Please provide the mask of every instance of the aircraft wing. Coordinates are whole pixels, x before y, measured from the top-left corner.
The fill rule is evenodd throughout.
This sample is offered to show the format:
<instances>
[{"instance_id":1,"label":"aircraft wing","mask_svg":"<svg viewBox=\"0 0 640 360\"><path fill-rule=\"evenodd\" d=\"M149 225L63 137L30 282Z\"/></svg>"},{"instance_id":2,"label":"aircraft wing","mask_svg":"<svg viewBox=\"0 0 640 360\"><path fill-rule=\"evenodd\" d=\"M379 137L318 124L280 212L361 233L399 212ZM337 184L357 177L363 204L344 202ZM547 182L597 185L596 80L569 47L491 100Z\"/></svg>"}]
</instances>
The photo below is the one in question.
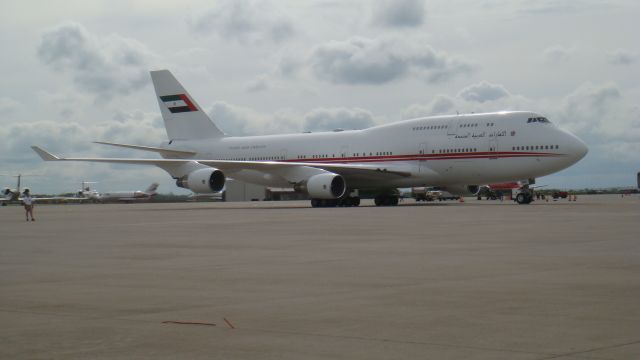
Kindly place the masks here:
<instances>
[{"instance_id":1,"label":"aircraft wing","mask_svg":"<svg viewBox=\"0 0 640 360\"><path fill-rule=\"evenodd\" d=\"M265 161L242 161L198 159L151 159L129 158L61 158L52 154L37 146L32 146L32 148L44 161L79 161L112 163L146 165L154 165L164 169L171 173L170 169L178 167L185 164L196 163L211 167L217 168L223 171L255 170L267 173L280 173L284 170L303 167L320 169L339 174L347 178L398 178L411 176L410 172L394 170L392 167L360 164L326 163L291 162Z\"/></svg>"}]
</instances>

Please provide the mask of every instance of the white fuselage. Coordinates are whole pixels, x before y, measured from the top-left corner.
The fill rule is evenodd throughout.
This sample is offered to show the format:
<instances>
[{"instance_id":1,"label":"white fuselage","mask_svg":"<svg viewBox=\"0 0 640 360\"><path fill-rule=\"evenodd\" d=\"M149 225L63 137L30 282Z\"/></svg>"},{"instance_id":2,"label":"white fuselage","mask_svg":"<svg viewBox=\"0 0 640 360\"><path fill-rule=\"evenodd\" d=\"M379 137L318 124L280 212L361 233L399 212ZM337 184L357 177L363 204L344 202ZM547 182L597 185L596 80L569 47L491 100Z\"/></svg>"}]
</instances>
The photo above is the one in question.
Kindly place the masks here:
<instances>
[{"instance_id":1,"label":"white fuselage","mask_svg":"<svg viewBox=\"0 0 640 360\"><path fill-rule=\"evenodd\" d=\"M370 179L353 179L347 185L353 189L388 187L437 186L483 184L540 177L566 168L585 156L588 148L580 139L548 122L540 115L530 112L501 112L494 113L428 117L397 122L361 130L264 136L226 137L217 139L180 141L176 140L162 144L165 148L195 151L194 159L204 159L314 163L335 163L379 165L391 170L410 172L412 176L377 182ZM270 186L284 187L292 185L282 178L253 170L225 171L226 176L243 181Z\"/></svg>"},{"instance_id":2,"label":"white fuselage","mask_svg":"<svg viewBox=\"0 0 640 360\"><path fill-rule=\"evenodd\" d=\"M119 191L117 192L108 192L100 194L100 199L104 201L115 200L129 201L140 200L147 200L153 195L142 191Z\"/></svg>"}]
</instances>

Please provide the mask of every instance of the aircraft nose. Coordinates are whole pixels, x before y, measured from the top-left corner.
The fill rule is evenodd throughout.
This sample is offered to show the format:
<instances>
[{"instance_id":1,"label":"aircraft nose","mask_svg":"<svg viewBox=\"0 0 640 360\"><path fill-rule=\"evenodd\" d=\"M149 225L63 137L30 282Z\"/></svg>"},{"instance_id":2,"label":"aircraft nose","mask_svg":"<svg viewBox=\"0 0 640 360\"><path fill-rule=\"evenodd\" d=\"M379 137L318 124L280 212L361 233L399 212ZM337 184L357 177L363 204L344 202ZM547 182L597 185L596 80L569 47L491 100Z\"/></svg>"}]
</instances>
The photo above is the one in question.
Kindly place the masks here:
<instances>
[{"instance_id":1,"label":"aircraft nose","mask_svg":"<svg viewBox=\"0 0 640 360\"><path fill-rule=\"evenodd\" d=\"M568 141L569 149L569 154L573 159L573 163L577 162L586 156L588 152L588 147L586 143L576 136L568 132L567 133L568 137L569 137Z\"/></svg>"},{"instance_id":2,"label":"aircraft nose","mask_svg":"<svg viewBox=\"0 0 640 360\"><path fill-rule=\"evenodd\" d=\"M580 139L576 137L577 143L576 147L577 151L578 160L579 160L585 157L588 152L588 147L586 143Z\"/></svg>"}]
</instances>

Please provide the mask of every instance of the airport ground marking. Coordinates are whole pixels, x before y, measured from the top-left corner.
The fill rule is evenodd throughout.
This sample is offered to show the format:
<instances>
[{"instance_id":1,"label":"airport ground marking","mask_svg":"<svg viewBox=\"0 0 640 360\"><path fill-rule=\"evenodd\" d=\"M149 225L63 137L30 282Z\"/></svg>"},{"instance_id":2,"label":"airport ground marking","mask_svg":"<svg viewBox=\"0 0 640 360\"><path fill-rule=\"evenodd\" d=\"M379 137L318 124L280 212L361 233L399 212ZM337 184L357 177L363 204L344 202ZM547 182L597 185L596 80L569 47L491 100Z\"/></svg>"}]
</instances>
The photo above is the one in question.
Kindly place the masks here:
<instances>
[{"instance_id":1,"label":"airport ground marking","mask_svg":"<svg viewBox=\"0 0 640 360\"><path fill-rule=\"evenodd\" d=\"M234 325L226 318L223 318L226 323L231 329L235 329Z\"/></svg>"},{"instance_id":2,"label":"airport ground marking","mask_svg":"<svg viewBox=\"0 0 640 360\"><path fill-rule=\"evenodd\" d=\"M161 323L166 324L173 324L188 325L192 325L211 326L216 326L216 324L214 323L201 322L189 321L164 321Z\"/></svg>"}]
</instances>

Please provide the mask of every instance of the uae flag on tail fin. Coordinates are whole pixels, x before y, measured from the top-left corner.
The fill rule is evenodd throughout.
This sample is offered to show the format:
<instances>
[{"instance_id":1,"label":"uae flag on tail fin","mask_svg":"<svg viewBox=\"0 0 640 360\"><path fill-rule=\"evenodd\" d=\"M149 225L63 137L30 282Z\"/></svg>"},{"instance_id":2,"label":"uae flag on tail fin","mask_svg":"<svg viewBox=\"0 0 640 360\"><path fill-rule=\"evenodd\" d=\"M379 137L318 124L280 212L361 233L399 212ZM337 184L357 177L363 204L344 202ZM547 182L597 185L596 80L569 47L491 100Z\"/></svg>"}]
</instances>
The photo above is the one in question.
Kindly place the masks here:
<instances>
[{"instance_id":1,"label":"uae flag on tail fin","mask_svg":"<svg viewBox=\"0 0 640 360\"><path fill-rule=\"evenodd\" d=\"M187 112L198 111L197 107L190 101L186 94L179 94L175 95L170 95L160 96L160 98L167 107L171 113L178 113Z\"/></svg>"}]
</instances>

